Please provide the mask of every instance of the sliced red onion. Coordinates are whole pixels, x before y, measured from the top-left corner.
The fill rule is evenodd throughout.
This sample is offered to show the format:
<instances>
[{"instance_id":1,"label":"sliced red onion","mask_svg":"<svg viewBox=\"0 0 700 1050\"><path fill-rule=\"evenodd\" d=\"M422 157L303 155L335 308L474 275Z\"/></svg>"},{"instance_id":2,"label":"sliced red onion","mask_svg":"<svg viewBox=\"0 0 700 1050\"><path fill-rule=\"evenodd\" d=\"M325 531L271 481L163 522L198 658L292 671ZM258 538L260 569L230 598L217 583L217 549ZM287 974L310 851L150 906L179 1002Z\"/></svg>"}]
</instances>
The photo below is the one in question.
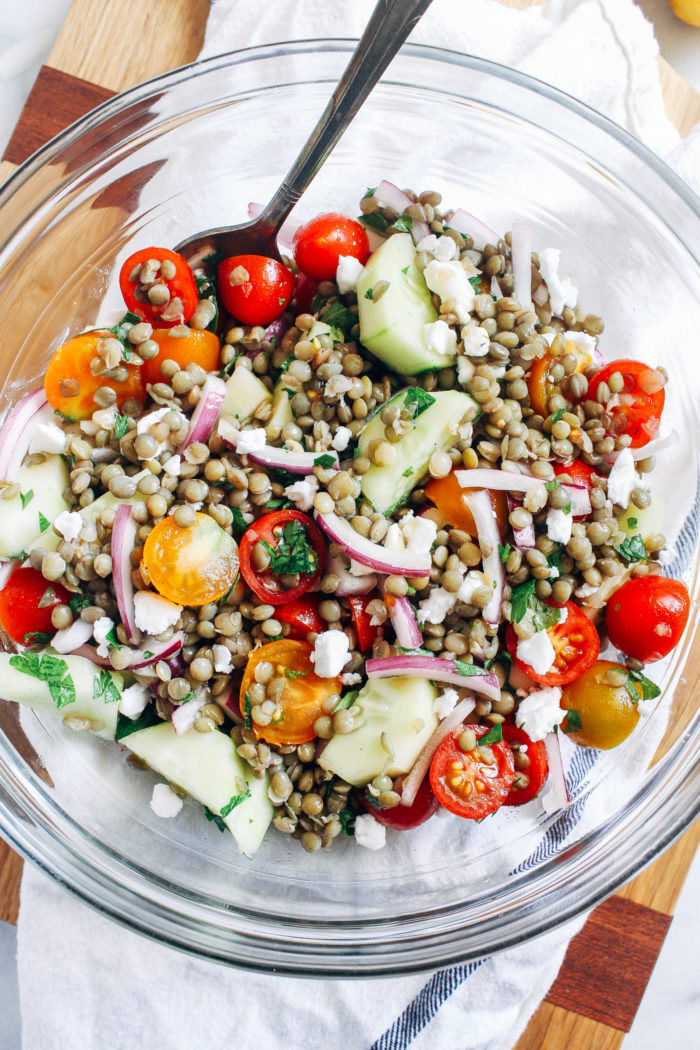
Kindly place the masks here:
<instances>
[{"instance_id":1,"label":"sliced red onion","mask_svg":"<svg viewBox=\"0 0 700 1050\"><path fill-rule=\"evenodd\" d=\"M439 724L422 749L410 772L403 782L400 805L411 806L430 766L435 752L445 738L451 733L472 713L476 702L472 697L467 697L457 704L453 710Z\"/></svg>"},{"instance_id":2,"label":"sliced red onion","mask_svg":"<svg viewBox=\"0 0 700 1050\"><path fill-rule=\"evenodd\" d=\"M639 461L650 456L654 456L661 452L673 447L680 441L679 433L674 429L662 437L656 438L640 448L633 448L630 450L634 461ZM614 463L619 453L617 450L605 456L605 459L609 462Z\"/></svg>"},{"instance_id":3,"label":"sliced red onion","mask_svg":"<svg viewBox=\"0 0 700 1050\"><path fill-rule=\"evenodd\" d=\"M500 700L500 687L496 676L491 672L472 674L461 674L453 660L421 655L404 654L392 657L369 659L366 664L367 678L404 677L424 678L448 683L463 688L467 688L492 700Z\"/></svg>"},{"instance_id":4,"label":"sliced red onion","mask_svg":"<svg viewBox=\"0 0 700 1050\"><path fill-rule=\"evenodd\" d=\"M183 646L184 636L182 632L177 632L172 638L165 642L157 640L149 636L142 641L140 650L130 650L132 656L128 669L136 671L149 666L161 660L166 660L180 650ZM73 652L77 655L83 656L99 666L111 668L112 666L108 657L103 657L98 654L95 646L86 643Z\"/></svg>"},{"instance_id":5,"label":"sliced red onion","mask_svg":"<svg viewBox=\"0 0 700 1050\"><path fill-rule=\"evenodd\" d=\"M265 445L260 449L246 453L249 460L273 469L283 469L290 473L298 475L307 475L312 474L318 460L330 456L333 460L328 469L339 469L338 452L332 451L323 453L315 452L293 452L281 448ZM220 420L218 433L222 440L229 448L236 450L239 436L241 432L225 420Z\"/></svg>"},{"instance_id":6,"label":"sliced red onion","mask_svg":"<svg viewBox=\"0 0 700 1050\"><path fill-rule=\"evenodd\" d=\"M514 282L514 296L524 309L531 309L532 305L531 294L531 276L532 226L527 223L514 222L512 225L511 254Z\"/></svg>"},{"instance_id":7,"label":"sliced red onion","mask_svg":"<svg viewBox=\"0 0 700 1050\"><path fill-rule=\"evenodd\" d=\"M188 433L181 447L182 451L190 445L195 442L207 443L213 430L226 395L226 385L223 380L216 376L209 374L202 388L200 398L191 417Z\"/></svg>"},{"instance_id":8,"label":"sliced red onion","mask_svg":"<svg viewBox=\"0 0 700 1050\"><path fill-rule=\"evenodd\" d=\"M134 590L131 575L132 571L131 556L136 540L137 525L131 514L132 504L120 504L116 511L111 536L112 575L118 609L127 638L131 641L138 635L135 619Z\"/></svg>"},{"instance_id":9,"label":"sliced red onion","mask_svg":"<svg viewBox=\"0 0 700 1050\"><path fill-rule=\"evenodd\" d=\"M547 812L554 812L568 806L570 802L570 798L564 772L558 733L550 732L545 737L544 741L547 755L549 770L549 776L547 784L547 790L541 798Z\"/></svg>"},{"instance_id":10,"label":"sliced red onion","mask_svg":"<svg viewBox=\"0 0 700 1050\"><path fill-rule=\"evenodd\" d=\"M240 711L240 706L238 692L234 690L229 681L223 693L217 695L216 700L217 704L225 709L227 714L235 723L240 724L244 723Z\"/></svg>"},{"instance_id":11,"label":"sliced red onion","mask_svg":"<svg viewBox=\"0 0 700 1050\"><path fill-rule=\"evenodd\" d=\"M338 576L339 582L335 588L334 593L341 597L364 595L373 590L377 585L378 580L376 575L372 574L357 576L351 573L340 555L332 555L328 556L326 572Z\"/></svg>"},{"instance_id":12,"label":"sliced red onion","mask_svg":"<svg viewBox=\"0 0 700 1050\"><path fill-rule=\"evenodd\" d=\"M475 250L481 250L488 244L496 245L501 238L495 230L473 215L461 209L456 209L448 217L445 223L460 233L472 237Z\"/></svg>"},{"instance_id":13,"label":"sliced red onion","mask_svg":"<svg viewBox=\"0 0 700 1050\"><path fill-rule=\"evenodd\" d=\"M340 518L335 513L323 514L315 512L316 521L326 534L343 548L346 554L360 564L376 572L390 575L394 574L412 577L429 577L432 561L430 551L413 551L409 549L395 551L373 542L356 532L347 519Z\"/></svg>"},{"instance_id":14,"label":"sliced red onion","mask_svg":"<svg viewBox=\"0 0 700 1050\"><path fill-rule=\"evenodd\" d=\"M398 597L385 593L384 599L395 632L398 645L405 648L419 648L423 642L423 637L419 627L414 607L407 597Z\"/></svg>"},{"instance_id":15,"label":"sliced red onion","mask_svg":"<svg viewBox=\"0 0 700 1050\"><path fill-rule=\"evenodd\" d=\"M265 328L262 341L272 342L274 339L274 344L278 347L290 324L282 316L273 321ZM257 354L259 351L255 351Z\"/></svg>"},{"instance_id":16,"label":"sliced red onion","mask_svg":"<svg viewBox=\"0 0 700 1050\"><path fill-rule=\"evenodd\" d=\"M82 656L90 660L98 666L103 667L111 668L111 664L108 657L103 657L98 654L96 647L90 644L83 644L77 649L73 651L74 655Z\"/></svg>"},{"instance_id":17,"label":"sliced red onion","mask_svg":"<svg viewBox=\"0 0 700 1050\"><path fill-rule=\"evenodd\" d=\"M206 696L201 696L185 702L175 708L172 713L171 718L174 730L177 735L181 735L193 728L197 716L206 702Z\"/></svg>"},{"instance_id":18,"label":"sliced red onion","mask_svg":"<svg viewBox=\"0 0 700 1050\"><path fill-rule=\"evenodd\" d=\"M469 492L464 498L472 513L476 527L478 540L482 555L483 568L490 578L494 587L491 599L483 610L483 616L488 624L497 625L501 618L501 608L505 583L505 573L499 550L500 537L495 509L491 495L486 489Z\"/></svg>"},{"instance_id":19,"label":"sliced red onion","mask_svg":"<svg viewBox=\"0 0 700 1050\"><path fill-rule=\"evenodd\" d=\"M476 469L456 470L455 475L461 487L469 489L481 488L509 492L526 492L536 486L544 484L542 479L510 471L475 468ZM591 507L588 488L567 483L561 486L571 498L571 512L574 516L591 514Z\"/></svg>"},{"instance_id":20,"label":"sliced red onion","mask_svg":"<svg viewBox=\"0 0 700 1050\"><path fill-rule=\"evenodd\" d=\"M411 233L414 243L417 244L426 237L429 236L432 232L428 223L420 220L413 220L411 228Z\"/></svg>"},{"instance_id":21,"label":"sliced red onion","mask_svg":"<svg viewBox=\"0 0 700 1050\"><path fill-rule=\"evenodd\" d=\"M520 529L512 528L515 545L521 550L532 549L535 545L535 538L534 527L531 522L527 527ZM522 506L522 502L516 499L509 493L507 493L507 501L509 513L517 508Z\"/></svg>"},{"instance_id":22,"label":"sliced red onion","mask_svg":"<svg viewBox=\"0 0 700 1050\"><path fill-rule=\"evenodd\" d=\"M32 435L31 422L38 412L48 403L43 387L26 395L9 410L0 430L0 478L10 481L15 481L30 444Z\"/></svg>"},{"instance_id":23,"label":"sliced red onion","mask_svg":"<svg viewBox=\"0 0 700 1050\"><path fill-rule=\"evenodd\" d=\"M414 203L402 190L392 183L386 180L382 180L376 188L373 195L379 205L393 209L399 216Z\"/></svg>"},{"instance_id":24,"label":"sliced red onion","mask_svg":"<svg viewBox=\"0 0 700 1050\"><path fill-rule=\"evenodd\" d=\"M70 627L58 631L51 640L50 644L56 651L62 654L73 653L81 647L85 645L92 636L93 630L93 625L84 621L79 619L74 622Z\"/></svg>"}]
</instances>

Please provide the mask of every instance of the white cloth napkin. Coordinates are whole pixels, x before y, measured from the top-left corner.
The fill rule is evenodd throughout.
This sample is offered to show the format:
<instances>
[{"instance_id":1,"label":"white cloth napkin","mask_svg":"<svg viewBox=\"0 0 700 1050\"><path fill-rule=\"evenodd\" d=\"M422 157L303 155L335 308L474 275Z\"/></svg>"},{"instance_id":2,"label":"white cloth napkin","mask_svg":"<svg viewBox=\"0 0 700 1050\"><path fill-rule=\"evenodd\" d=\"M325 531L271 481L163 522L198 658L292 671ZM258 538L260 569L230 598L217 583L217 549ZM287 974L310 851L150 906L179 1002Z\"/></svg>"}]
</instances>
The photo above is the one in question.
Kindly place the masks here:
<instances>
[{"instance_id":1,"label":"white cloth napkin","mask_svg":"<svg viewBox=\"0 0 700 1050\"><path fill-rule=\"evenodd\" d=\"M453 1045L470 1050L510 1050L557 973L569 940L583 918L527 944L494 957L427 976L356 982L318 982L246 974L190 958L128 932L90 909L30 865L25 866L18 931L18 954L24 1050L128 1050L144 1044L154 1050L183 1050L206 1045L211 1050L251 1050L262 1042L271 1050L303 1050L311 1044L331 1050L437 1050ZM668 154L689 183L700 170L700 128L683 145L665 115L656 62L658 49L650 26L632 0L554 0L544 6L516 12L489 0L436 0L411 39L472 53L517 67L554 84L624 125L659 153ZM266 6L246 0L217 0L212 7L203 56L241 46L318 36L359 37L375 0L276 0ZM584 776L592 753L580 752L569 759L569 776ZM645 736L644 752L650 756L663 725Z\"/></svg>"}]
</instances>

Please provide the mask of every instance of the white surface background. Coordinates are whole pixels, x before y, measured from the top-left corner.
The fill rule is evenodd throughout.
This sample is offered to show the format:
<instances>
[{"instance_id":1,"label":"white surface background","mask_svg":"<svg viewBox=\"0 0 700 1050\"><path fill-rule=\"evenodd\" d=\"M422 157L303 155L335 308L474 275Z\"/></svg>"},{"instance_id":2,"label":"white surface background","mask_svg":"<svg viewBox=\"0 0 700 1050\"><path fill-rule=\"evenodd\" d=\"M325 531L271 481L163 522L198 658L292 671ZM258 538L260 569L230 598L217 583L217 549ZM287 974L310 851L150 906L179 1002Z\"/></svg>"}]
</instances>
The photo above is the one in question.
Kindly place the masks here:
<instances>
[{"instance_id":1,"label":"white surface background","mask_svg":"<svg viewBox=\"0 0 700 1050\"><path fill-rule=\"evenodd\" d=\"M623 1050L684 1050L697 1045L697 1023L700 1018L700 988L697 976L697 946L700 941L700 854L691 869L657 965L632 1029L624 1041ZM41 63L46 61L58 31L70 7L71 0L0 0L0 154L8 140ZM700 29L687 26L675 18L665 0L636 0L653 24L663 57L696 89L700 92ZM14 927L0 922L0 1050L20 1050L20 1025L15 960L16 940ZM582 76L585 76L585 59L582 55Z\"/></svg>"}]
</instances>

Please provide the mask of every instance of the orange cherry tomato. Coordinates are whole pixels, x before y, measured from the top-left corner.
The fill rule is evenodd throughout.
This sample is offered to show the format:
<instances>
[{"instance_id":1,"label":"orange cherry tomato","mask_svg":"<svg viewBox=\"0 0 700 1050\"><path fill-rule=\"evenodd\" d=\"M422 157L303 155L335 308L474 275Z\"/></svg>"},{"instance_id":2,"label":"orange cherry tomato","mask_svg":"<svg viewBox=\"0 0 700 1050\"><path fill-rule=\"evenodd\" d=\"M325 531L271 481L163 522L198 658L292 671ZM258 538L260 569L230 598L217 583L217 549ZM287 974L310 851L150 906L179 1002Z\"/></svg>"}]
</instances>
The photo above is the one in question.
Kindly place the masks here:
<instances>
[{"instance_id":1,"label":"orange cherry tomato","mask_svg":"<svg viewBox=\"0 0 700 1050\"><path fill-rule=\"evenodd\" d=\"M278 260L254 254L244 254L222 260L218 270L218 289L220 298L228 312L243 324L262 325L270 323L282 314L291 300L295 282L292 272ZM236 271L244 277L239 284L236 278Z\"/></svg>"},{"instance_id":2,"label":"orange cherry tomato","mask_svg":"<svg viewBox=\"0 0 700 1050\"><path fill-rule=\"evenodd\" d=\"M624 390L616 396L617 403L609 412L610 418L609 433L615 437L626 435L632 438L630 448L641 448L657 435L665 400L664 386L658 384L659 374L648 366L633 360L617 360L608 364L592 378L589 384L588 397L595 400L599 386L605 382L615 373L620 373L624 380Z\"/></svg>"},{"instance_id":3,"label":"orange cherry tomato","mask_svg":"<svg viewBox=\"0 0 700 1050\"><path fill-rule=\"evenodd\" d=\"M641 685L628 676L625 684L611 685L607 679L607 671L614 670L627 673L627 669L621 665L607 660L597 662L575 681L563 687L560 707L568 713L560 728L579 745L603 749L610 749L622 743L633 730L639 719L637 703L644 696ZM636 693L638 699L634 701L632 693Z\"/></svg>"},{"instance_id":4,"label":"orange cherry tomato","mask_svg":"<svg viewBox=\"0 0 700 1050\"><path fill-rule=\"evenodd\" d=\"M186 323L193 314L198 302L197 286L189 265L182 255L165 248L149 247L140 250L130 256L123 265L120 272L120 288L126 304L130 311L151 324L166 327ZM167 263L166 270L173 276L165 276L159 267L152 267L152 283L167 288L168 297L165 303L153 304L148 297L148 288L141 283L141 272L143 265L152 260L160 264Z\"/></svg>"},{"instance_id":5,"label":"orange cherry tomato","mask_svg":"<svg viewBox=\"0 0 700 1050\"><path fill-rule=\"evenodd\" d=\"M51 616L53 608L61 604L67 604L71 596L61 584L49 582L34 568L28 566L14 570L0 593L0 626L13 641L25 646L48 643L57 630L52 626Z\"/></svg>"},{"instance_id":6,"label":"orange cherry tomato","mask_svg":"<svg viewBox=\"0 0 700 1050\"><path fill-rule=\"evenodd\" d=\"M254 731L257 737L269 743L285 745L296 745L315 739L314 723L323 713L323 701L342 690L340 678L322 678L316 675L310 658L314 647L305 641L285 639L266 644L252 651L248 658L240 689L240 709L246 726ZM279 716L273 715L269 724L257 725L253 713L258 705L250 695L251 686L256 682L255 669L264 662L272 664L274 671L273 679L283 679L284 688L277 702Z\"/></svg>"},{"instance_id":7,"label":"orange cherry tomato","mask_svg":"<svg viewBox=\"0 0 700 1050\"><path fill-rule=\"evenodd\" d=\"M476 526L471 512L464 497L470 490L463 488L456 479L455 472L453 471L445 477L431 480L425 487L426 496L436 505L448 524L464 531L473 536L477 535ZM491 491L500 532L503 534L508 527L508 510L506 493L502 491Z\"/></svg>"},{"instance_id":8,"label":"orange cherry tomato","mask_svg":"<svg viewBox=\"0 0 700 1050\"><path fill-rule=\"evenodd\" d=\"M545 418L550 416L549 399L560 390L549 377L550 367L556 362L557 358L547 351L542 358L535 359L531 365L527 380L528 390L531 404L536 412ZM583 372L591 364L592 356L586 353L577 345L571 342L566 342L566 352L573 355L577 362L574 372Z\"/></svg>"},{"instance_id":9,"label":"orange cherry tomato","mask_svg":"<svg viewBox=\"0 0 700 1050\"><path fill-rule=\"evenodd\" d=\"M458 816L470 819L480 819L497 810L507 799L515 778L513 753L508 744L502 741L488 745L495 760L488 763L481 760L478 742L489 730L486 726L474 725L469 727L477 737L477 748L468 752L462 751L457 742L463 727L459 727L443 740L433 758L430 771L430 784L435 795L442 806Z\"/></svg>"},{"instance_id":10,"label":"orange cherry tomato","mask_svg":"<svg viewBox=\"0 0 700 1050\"><path fill-rule=\"evenodd\" d=\"M518 636L510 623L507 628L505 638L506 646L515 664L532 680L546 687L561 686L573 682L595 663L600 649L600 641L595 627L576 604L570 601L563 607L567 610L566 619L548 628L547 634L555 652L553 667L548 672L539 673L517 656Z\"/></svg>"},{"instance_id":11,"label":"orange cherry tomato","mask_svg":"<svg viewBox=\"0 0 700 1050\"><path fill-rule=\"evenodd\" d=\"M100 387L107 386L114 390L117 396L117 405L120 409L125 401L132 398L144 402L145 391L140 367L120 362L128 373L126 381L119 382L92 373L91 362L98 357L98 344L101 340L113 337L109 331L91 331L75 337L56 350L47 368L44 385L47 399L52 408L71 421L89 418L98 407L93 397Z\"/></svg>"},{"instance_id":12,"label":"orange cherry tomato","mask_svg":"<svg viewBox=\"0 0 700 1050\"><path fill-rule=\"evenodd\" d=\"M151 338L159 345L159 352L157 356L144 362L141 371L145 382L153 384L164 381L160 366L164 360L174 360L183 370L189 364L197 364L206 372L218 372L221 366L220 357L220 340L215 334L207 330L199 330L191 329L188 335L183 337L176 337L171 334L169 329L155 329Z\"/></svg>"},{"instance_id":13,"label":"orange cherry tomato","mask_svg":"<svg viewBox=\"0 0 700 1050\"><path fill-rule=\"evenodd\" d=\"M179 527L172 516L161 519L150 532L144 545L142 566L158 592L175 603L187 606L201 606L222 597L236 583L239 567L238 548L234 539L218 525L209 514L197 512L192 527Z\"/></svg>"}]
</instances>

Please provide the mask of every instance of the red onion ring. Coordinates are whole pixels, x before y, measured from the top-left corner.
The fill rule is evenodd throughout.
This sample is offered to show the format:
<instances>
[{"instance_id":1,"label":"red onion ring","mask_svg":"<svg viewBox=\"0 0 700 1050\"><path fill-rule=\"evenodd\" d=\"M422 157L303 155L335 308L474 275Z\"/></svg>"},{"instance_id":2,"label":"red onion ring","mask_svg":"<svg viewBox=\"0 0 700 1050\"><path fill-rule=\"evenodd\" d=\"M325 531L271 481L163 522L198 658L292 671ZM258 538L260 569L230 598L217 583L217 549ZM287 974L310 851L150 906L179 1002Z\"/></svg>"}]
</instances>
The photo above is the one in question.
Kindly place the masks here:
<instances>
[{"instance_id":1,"label":"red onion ring","mask_svg":"<svg viewBox=\"0 0 700 1050\"><path fill-rule=\"evenodd\" d=\"M10 481L15 480L29 447L32 435L30 424L35 415L45 407L47 400L43 386L26 395L9 410L0 430L0 478Z\"/></svg>"},{"instance_id":2,"label":"red onion ring","mask_svg":"<svg viewBox=\"0 0 700 1050\"><path fill-rule=\"evenodd\" d=\"M488 244L496 245L501 238L495 230L473 215L460 208L452 212L446 220L446 224L460 233L472 238L476 250L481 250Z\"/></svg>"},{"instance_id":3,"label":"red onion ring","mask_svg":"<svg viewBox=\"0 0 700 1050\"><path fill-rule=\"evenodd\" d=\"M486 489L510 492L526 492L535 486L544 484L542 479L510 471L477 468L458 470L454 473L461 487L469 489ZM575 516L585 516L591 513L590 497L587 488L567 483L561 486L571 498L571 513Z\"/></svg>"},{"instance_id":4,"label":"red onion ring","mask_svg":"<svg viewBox=\"0 0 700 1050\"><path fill-rule=\"evenodd\" d=\"M473 697L467 697L457 704L453 710L439 724L420 752L410 772L403 782L400 805L411 806L415 800L418 791L430 766L435 753L442 741L460 725L472 712L475 706L475 701Z\"/></svg>"},{"instance_id":5,"label":"red onion ring","mask_svg":"<svg viewBox=\"0 0 700 1050\"><path fill-rule=\"evenodd\" d=\"M315 519L324 532L334 541L339 544L348 555L360 564L377 572L389 575L405 575L411 577L429 577L432 560L430 551L418 552L409 549L397 551L390 550L362 536L353 529L348 520L338 517L335 513L321 514L316 510Z\"/></svg>"},{"instance_id":6,"label":"red onion ring","mask_svg":"<svg viewBox=\"0 0 700 1050\"><path fill-rule=\"evenodd\" d=\"M200 398L191 417L188 433L181 447L182 451L190 445L195 442L207 443L213 430L226 395L226 385L223 380L216 376L209 374L202 388Z\"/></svg>"},{"instance_id":7,"label":"red onion ring","mask_svg":"<svg viewBox=\"0 0 700 1050\"><path fill-rule=\"evenodd\" d=\"M419 627L414 607L408 598L394 596L385 592L384 599L396 637L397 643L403 648L419 648L423 642L423 637Z\"/></svg>"},{"instance_id":8,"label":"red onion ring","mask_svg":"<svg viewBox=\"0 0 700 1050\"><path fill-rule=\"evenodd\" d=\"M118 609L127 638L132 642L137 635L137 629L135 619L134 591L131 575L132 571L131 554L135 546L137 526L131 514L132 504L120 504L116 511L111 536L112 575Z\"/></svg>"},{"instance_id":9,"label":"red onion ring","mask_svg":"<svg viewBox=\"0 0 700 1050\"><path fill-rule=\"evenodd\" d=\"M483 610L483 616L488 624L497 625L501 618L501 607L505 584L505 573L499 551L500 537L494 504L490 494L486 489L466 493L465 500L472 513L476 527L479 545L481 549L483 569L487 573L494 585L493 593L487 605Z\"/></svg>"},{"instance_id":10,"label":"red onion ring","mask_svg":"<svg viewBox=\"0 0 700 1050\"><path fill-rule=\"evenodd\" d=\"M251 461L273 469L282 469L290 473L300 475L311 475L320 457L330 456L334 459L329 469L339 470L338 453L332 450L324 453L314 452L292 452L288 450L266 445L260 449L245 454ZM241 432L225 420L221 420L219 424L219 435L226 446L236 451L239 436Z\"/></svg>"},{"instance_id":11,"label":"red onion ring","mask_svg":"<svg viewBox=\"0 0 700 1050\"><path fill-rule=\"evenodd\" d=\"M464 675L459 673L454 662L446 659L421 655L404 654L392 657L369 659L366 664L366 671L368 678L403 677L413 677L430 679L469 689L492 700L500 700L500 687L496 676L491 672L474 675Z\"/></svg>"}]
</instances>

